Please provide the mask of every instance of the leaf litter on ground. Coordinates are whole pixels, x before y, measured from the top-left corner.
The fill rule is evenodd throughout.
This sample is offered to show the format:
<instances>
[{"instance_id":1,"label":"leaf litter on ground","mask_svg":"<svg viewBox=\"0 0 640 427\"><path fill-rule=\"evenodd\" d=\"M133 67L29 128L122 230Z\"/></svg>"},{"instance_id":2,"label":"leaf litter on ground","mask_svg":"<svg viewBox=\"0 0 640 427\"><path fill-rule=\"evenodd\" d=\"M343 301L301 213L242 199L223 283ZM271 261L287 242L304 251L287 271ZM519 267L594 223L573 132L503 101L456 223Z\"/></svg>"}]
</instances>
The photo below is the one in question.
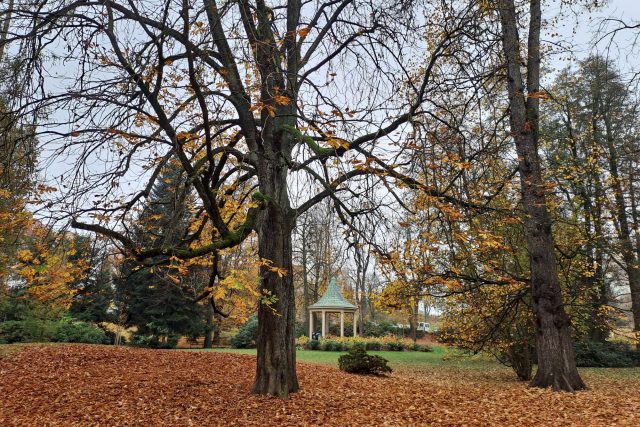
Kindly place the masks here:
<instances>
[{"instance_id":1,"label":"leaf litter on ground","mask_svg":"<svg viewBox=\"0 0 640 427\"><path fill-rule=\"evenodd\" d=\"M523 426L640 426L640 379L585 372L590 390L574 393L555 393L549 390L529 388L524 383L513 380L507 370L459 370L436 366L421 369L402 367L389 377L371 377L346 374L333 367L304 364L297 365L301 391L285 399L252 395L250 391L256 361L254 356L211 352L187 352L84 345L43 345L25 347L0 357L0 426L58 425L62 426L85 425L217 425L266 426L346 425Z\"/></svg>"}]
</instances>

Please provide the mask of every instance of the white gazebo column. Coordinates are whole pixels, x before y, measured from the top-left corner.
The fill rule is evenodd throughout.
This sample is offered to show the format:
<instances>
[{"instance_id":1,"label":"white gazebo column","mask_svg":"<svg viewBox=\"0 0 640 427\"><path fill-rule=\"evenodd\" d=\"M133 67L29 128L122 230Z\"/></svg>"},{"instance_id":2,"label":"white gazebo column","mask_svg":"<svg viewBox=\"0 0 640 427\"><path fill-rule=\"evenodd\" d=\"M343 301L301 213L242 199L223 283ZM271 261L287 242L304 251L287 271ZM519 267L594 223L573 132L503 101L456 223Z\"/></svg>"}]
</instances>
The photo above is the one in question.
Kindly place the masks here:
<instances>
[{"instance_id":1,"label":"white gazebo column","mask_svg":"<svg viewBox=\"0 0 640 427\"><path fill-rule=\"evenodd\" d=\"M314 321L313 311L312 309L309 313L310 318L309 321L309 339L313 339Z\"/></svg>"},{"instance_id":2,"label":"white gazebo column","mask_svg":"<svg viewBox=\"0 0 640 427\"><path fill-rule=\"evenodd\" d=\"M326 311L324 310L322 310L322 337L324 338L326 335Z\"/></svg>"},{"instance_id":3,"label":"white gazebo column","mask_svg":"<svg viewBox=\"0 0 640 427\"><path fill-rule=\"evenodd\" d=\"M357 313L358 312L354 311L353 322L353 335L354 337L357 336L357 328L356 330L357 322Z\"/></svg>"},{"instance_id":4,"label":"white gazebo column","mask_svg":"<svg viewBox=\"0 0 640 427\"><path fill-rule=\"evenodd\" d=\"M340 312L340 336L343 337L344 337L344 312L342 309Z\"/></svg>"}]
</instances>

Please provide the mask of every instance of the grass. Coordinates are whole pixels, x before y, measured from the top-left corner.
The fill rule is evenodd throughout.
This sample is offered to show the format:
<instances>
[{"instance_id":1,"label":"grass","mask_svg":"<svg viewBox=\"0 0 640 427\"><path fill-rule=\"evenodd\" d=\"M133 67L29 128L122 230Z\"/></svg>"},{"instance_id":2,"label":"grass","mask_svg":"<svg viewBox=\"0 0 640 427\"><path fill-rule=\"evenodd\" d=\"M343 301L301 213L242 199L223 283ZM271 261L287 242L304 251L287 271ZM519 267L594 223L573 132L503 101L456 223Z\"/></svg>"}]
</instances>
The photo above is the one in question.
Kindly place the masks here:
<instances>
[{"instance_id":1,"label":"grass","mask_svg":"<svg viewBox=\"0 0 640 427\"><path fill-rule=\"evenodd\" d=\"M497 366L496 362L485 356L466 356L456 350L434 344L432 352L388 351L369 351L370 354L382 356L389 361L389 365L394 369L403 368L418 369L424 367L447 367L467 369L482 369L493 368ZM337 366L339 356L347 352L297 350L296 357L298 362L324 365ZM187 351L213 351L239 354L256 355L256 349L238 349L221 348L217 349L183 349Z\"/></svg>"},{"instance_id":2,"label":"grass","mask_svg":"<svg viewBox=\"0 0 640 427\"><path fill-rule=\"evenodd\" d=\"M469 356L455 349L439 345L432 345L433 352L425 352L369 351L370 354L379 355L387 359L392 369L414 372L432 372L436 371L455 372L466 371L469 375L474 377L490 371L497 372L502 372L502 376L513 376L511 369L499 364L491 356L485 355ZM580 373L585 376L587 380L597 379L624 380L640 380L640 368L579 368ZM338 357L347 352L297 350L296 357L298 362L338 367ZM256 349L242 349L219 348L215 349L183 349L187 351L210 351L239 354L256 355Z\"/></svg>"}]
</instances>

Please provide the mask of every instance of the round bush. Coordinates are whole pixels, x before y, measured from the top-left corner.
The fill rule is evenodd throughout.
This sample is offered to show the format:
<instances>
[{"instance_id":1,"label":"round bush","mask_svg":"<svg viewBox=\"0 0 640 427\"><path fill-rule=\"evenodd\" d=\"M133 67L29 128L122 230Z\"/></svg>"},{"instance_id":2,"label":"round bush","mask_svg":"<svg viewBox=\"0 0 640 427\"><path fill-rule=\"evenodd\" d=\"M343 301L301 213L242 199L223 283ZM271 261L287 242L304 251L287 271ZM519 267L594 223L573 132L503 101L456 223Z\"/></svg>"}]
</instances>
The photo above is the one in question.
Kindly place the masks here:
<instances>
[{"instance_id":1,"label":"round bush","mask_svg":"<svg viewBox=\"0 0 640 427\"><path fill-rule=\"evenodd\" d=\"M235 348L254 348L257 337L258 327L258 321L256 316L249 318L249 320L239 329L238 333L231 338L230 341L231 346Z\"/></svg>"},{"instance_id":2,"label":"round bush","mask_svg":"<svg viewBox=\"0 0 640 427\"><path fill-rule=\"evenodd\" d=\"M349 373L369 375L382 375L386 373L391 373L392 369L388 365L388 360L376 355L369 355L361 348L353 348L349 353L339 357L339 369Z\"/></svg>"},{"instance_id":3,"label":"round bush","mask_svg":"<svg viewBox=\"0 0 640 427\"><path fill-rule=\"evenodd\" d=\"M80 343L99 344L105 344L109 342L109 339L103 330L88 323L82 322L65 322L60 325L57 330L51 341L60 342Z\"/></svg>"},{"instance_id":4,"label":"round bush","mask_svg":"<svg viewBox=\"0 0 640 427\"><path fill-rule=\"evenodd\" d=\"M309 350L318 350L320 347L320 341L318 340L310 340L305 344L305 348Z\"/></svg>"}]
</instances>

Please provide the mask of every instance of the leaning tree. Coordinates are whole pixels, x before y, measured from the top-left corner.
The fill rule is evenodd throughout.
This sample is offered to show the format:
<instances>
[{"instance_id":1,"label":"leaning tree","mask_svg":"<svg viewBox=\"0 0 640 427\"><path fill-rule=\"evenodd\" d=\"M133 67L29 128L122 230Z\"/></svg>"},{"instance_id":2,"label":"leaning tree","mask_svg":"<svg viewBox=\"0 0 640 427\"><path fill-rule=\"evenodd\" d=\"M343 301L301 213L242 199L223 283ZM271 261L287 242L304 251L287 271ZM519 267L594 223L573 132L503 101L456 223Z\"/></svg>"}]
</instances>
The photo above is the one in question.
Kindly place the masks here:
<instances>
[{"instance_id":1,"label":"leaning tree","mask_svg":"<svg viewBox=\"0 0 640 427\"><path fill-rule=\"evenodd\" d=\"M61 216L72 217L74 227L106 235L127 252L148 263L164 263L201 256L240 244L254 230L258 236L261 267L257 369L253 392L285 396L298 389L295 364L291 234L298 216L329 197L345 217L356 213L344 201L345 197L358 198L362 191L355 184L368 174L389 182L399 178L393 168L394 143L402 139L405 127L425 110L421 107L432 88L431 76L438 75L438 60L455 55L454 41L461 36L474 2L446 20L426 20L422 17L441 7L441 2L394 0L333 0L324 2L244 0L219 1L211 0L53 0L14 5L10 43L19 41L32 59L22 67L31 89L19 108L20 114L46 116L38 131L42 142L57 154L50 170L60 170L61 199L53 205ZM186 175L184 187L196 195L192 211L200 220L170 247L142 247L126 236L126 225L152 189L165 163L175 157ZM431 36L423 37L428 26Z\"/></svg>"}]
</instances>

